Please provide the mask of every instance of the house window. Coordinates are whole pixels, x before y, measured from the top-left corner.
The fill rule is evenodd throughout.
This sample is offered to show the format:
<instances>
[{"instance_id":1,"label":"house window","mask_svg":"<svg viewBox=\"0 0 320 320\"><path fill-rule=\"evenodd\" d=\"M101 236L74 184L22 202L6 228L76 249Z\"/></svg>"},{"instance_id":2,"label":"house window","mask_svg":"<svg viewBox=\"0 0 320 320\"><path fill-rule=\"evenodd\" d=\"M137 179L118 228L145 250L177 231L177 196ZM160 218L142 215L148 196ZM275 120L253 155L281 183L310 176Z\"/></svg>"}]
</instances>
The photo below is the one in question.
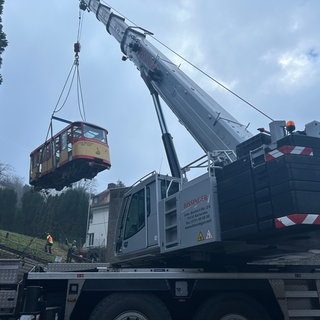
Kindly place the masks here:
<instances>
[{"instance_id":1,"label":"house window","mask_svg":"<svg viewBox=\"0 0 320 320\"><path fill-rule=\"evenodd\" d=\"M94 233L89 233L88 236L89 240L88 243L89 241L89 246L93 246L94 242Z\"/></svg>"}]
</instances>

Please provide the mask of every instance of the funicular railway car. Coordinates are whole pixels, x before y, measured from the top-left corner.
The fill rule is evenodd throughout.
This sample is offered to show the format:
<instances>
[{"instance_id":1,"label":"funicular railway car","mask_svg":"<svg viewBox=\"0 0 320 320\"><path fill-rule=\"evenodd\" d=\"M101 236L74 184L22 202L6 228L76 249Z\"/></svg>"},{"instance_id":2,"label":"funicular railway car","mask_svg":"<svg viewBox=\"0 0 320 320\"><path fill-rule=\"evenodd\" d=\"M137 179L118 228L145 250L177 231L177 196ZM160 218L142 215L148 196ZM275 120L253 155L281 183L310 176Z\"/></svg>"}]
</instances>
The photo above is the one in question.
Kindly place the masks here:
<instances>
[{"instance_id":1,"label":"funicular railway car","mask_svg":"<svg viewBox=\"0 0 320 320\"><path fill-rule=\"evenodd\" d=\"M98 126L84 122L72 122L65 128L41 145L30 154L30 169L29 182L38 190L49 188L53 188L60 190L69 185L84 178L91 179L104 169L109 169L111 165L110 160L109 148L107 138L108 131Z\"/></svg>"}]
</instances>

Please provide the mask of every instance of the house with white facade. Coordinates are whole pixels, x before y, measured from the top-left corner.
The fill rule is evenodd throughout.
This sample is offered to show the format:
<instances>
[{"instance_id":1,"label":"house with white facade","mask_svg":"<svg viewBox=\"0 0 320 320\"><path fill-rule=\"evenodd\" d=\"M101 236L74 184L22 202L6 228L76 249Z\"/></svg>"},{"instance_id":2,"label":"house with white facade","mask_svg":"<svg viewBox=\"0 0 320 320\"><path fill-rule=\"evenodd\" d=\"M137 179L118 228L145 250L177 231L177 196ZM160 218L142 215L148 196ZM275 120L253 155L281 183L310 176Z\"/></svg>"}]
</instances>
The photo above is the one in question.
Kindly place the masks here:
<instances>
[{"instance_id":1,"label":"house with white facade","mask_svg":"<svg viewBox=\"0 0 320 320\"><path fill-rule=\"evenodd\" d=\"M110 183L107 189L91 198L88 220L86 241L83 248L87 253L89 257L93 256L103 261L110 258L113 254L113 248L115 233L115 227L117 223L123 195L129 188Z\"/></svg>"},{"instance_id":2,"label":"house with white facade","mask_svg":"<svg viewBox=\"0 0 320 320\"><path fill-rule=\"evenodd\" d=\"M114 184L109 184L108 189L92 197L91 201L89 214L88 218L87 235L86 242L84 247L89 248L99 248L107 246L107 235L109 216L110 191L110 189Z\"/></svg>"}]
</instances>

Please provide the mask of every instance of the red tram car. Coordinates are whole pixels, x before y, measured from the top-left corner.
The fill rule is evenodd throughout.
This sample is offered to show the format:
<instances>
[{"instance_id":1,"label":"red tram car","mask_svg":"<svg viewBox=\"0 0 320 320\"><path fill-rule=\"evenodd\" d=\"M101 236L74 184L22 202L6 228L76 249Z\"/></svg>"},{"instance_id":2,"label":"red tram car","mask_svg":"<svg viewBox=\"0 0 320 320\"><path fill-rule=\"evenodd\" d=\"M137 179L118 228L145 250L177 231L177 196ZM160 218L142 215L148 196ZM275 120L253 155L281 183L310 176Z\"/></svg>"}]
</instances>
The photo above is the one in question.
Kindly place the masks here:
<instances>
[{"instance_id":1,"label":"red tram car","mask_svg":"<svg viewBox=\"0 0 320 320\"><path fill-rule=\"evenodd\" d=\"M84 122L73 122L36 149L30 155L30 169L29 182L37 190L53 188L60 190L69 185L84 178L91 179L104 169L109 169L111 165L110 160L109 148L107 140L108 131L98 126Z\"/></svg>"}]
</instances>

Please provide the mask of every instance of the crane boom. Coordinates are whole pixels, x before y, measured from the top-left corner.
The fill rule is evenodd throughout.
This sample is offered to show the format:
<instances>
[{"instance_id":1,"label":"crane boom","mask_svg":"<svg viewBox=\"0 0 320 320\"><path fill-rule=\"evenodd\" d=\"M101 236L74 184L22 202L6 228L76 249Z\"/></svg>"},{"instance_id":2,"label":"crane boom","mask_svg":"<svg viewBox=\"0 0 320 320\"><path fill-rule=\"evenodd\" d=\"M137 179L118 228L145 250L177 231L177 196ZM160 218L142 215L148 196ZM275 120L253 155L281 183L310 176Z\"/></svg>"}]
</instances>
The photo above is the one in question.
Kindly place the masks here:
<instances>
[{"instance_id":1,"label":"crane boom","mask_svg":"<svg viewBox=\"0 0 320 320\"><path fill-rule=\"evenodd\" d=\"M97 19L105 25L107 30L119 43L125 59L131 60L136 66L151 92L154 91L161 97L205 152L212 152L216 150L231 150L235 151L237 145L251 137L252 135L245 126L241 124L193 81L172 62L146 39L146 35L151 33L145 30L135 26L128 26L124 18L113 13L110 7L101 4L99 0L84 0L81 2L86 4L87 8L96 14Z\"/></svg>"}]
</instances>

